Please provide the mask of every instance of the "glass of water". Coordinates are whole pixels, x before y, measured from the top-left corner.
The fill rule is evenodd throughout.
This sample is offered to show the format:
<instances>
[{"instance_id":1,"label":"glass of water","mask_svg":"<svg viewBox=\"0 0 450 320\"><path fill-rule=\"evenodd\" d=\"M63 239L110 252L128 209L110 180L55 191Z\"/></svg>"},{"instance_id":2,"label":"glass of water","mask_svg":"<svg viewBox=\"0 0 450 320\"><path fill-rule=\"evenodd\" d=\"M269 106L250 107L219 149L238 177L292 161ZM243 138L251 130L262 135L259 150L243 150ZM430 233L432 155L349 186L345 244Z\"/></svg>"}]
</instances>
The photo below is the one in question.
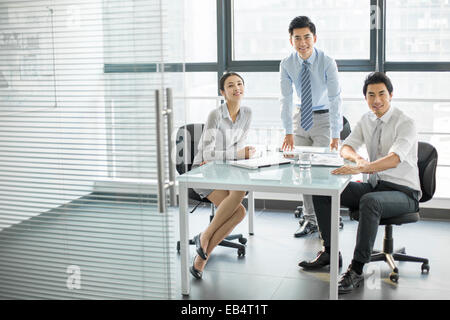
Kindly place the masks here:
<instances>
[{"instance_id":1,"label":"glass of water","mask_svg":"<svg viewBox=\"0 0 450 320\"><path fill-rule=\"evenodd\" d=\"M304 152L299 155L299 164L300 170L307 170L311 168L311 153L308 153Z\"/></svg>"}]
</instances>

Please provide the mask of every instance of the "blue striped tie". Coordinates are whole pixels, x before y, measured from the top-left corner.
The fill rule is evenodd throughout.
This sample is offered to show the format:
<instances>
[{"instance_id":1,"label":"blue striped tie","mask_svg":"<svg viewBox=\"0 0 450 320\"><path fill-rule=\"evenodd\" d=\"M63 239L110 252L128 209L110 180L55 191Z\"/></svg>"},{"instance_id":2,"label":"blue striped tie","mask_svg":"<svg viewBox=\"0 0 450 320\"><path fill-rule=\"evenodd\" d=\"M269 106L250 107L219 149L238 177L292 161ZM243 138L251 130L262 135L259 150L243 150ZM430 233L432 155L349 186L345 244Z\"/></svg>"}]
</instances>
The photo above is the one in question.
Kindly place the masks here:
<instances>
[{"instance_id":1,"label":"blue striped tie","mask_svg":"<svg viewBox=\"0 0 450 320\"><path fill-rule=\"evenodd\" d=\"M301 75L301 126L306 132L311 128L313 124L312 109L312 98L310 76L309 63L304 60Z\"/></svg>"}]
</instances>

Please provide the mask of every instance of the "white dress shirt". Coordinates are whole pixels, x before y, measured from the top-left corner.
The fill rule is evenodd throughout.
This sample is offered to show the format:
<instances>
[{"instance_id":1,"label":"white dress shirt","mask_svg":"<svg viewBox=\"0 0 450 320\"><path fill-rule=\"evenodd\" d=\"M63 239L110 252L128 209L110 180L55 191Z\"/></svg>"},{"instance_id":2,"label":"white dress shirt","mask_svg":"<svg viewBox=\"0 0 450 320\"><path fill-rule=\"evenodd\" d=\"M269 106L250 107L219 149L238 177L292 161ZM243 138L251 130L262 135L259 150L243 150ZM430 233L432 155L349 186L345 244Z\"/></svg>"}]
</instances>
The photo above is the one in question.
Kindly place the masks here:
<instances>
[{"instance_id":1,"label":"white dress shirt","mask_svg":"<svg viewBox=\"0 0 450 320\"><path fill-rule=\"evenodd\" d=\"M195 157L193 162L193 166L198 165L204 161L223 160L232 160L237 159L237 152L241 149L245 147L246 140L250 127L252 113L249 107L241 106L234 123L231 118L226 102L209 113L198 147L198 152Z\"/></svg>"},{"instance_id":2,"label":"white dress shirt","mask_svg":"<svg viewBox=\"0 0 450 320\"><path fill-rule=\"evenodd\" d=\"M389 109L380 119L382 121L381 130L380 144L378 148L377 159L387 156L391 152L396 154L400 158L400 162L397 167L378 172L379 179L408 187L419 192L419 200L421 196L421 190L417 163L418 161L418 139L414 120L407 116L400 110L392 106ZM356 151L364 144L368 147L372 141L372 137L376 124L376 115L372 112L368 112L363 116L349 136L343 143L343 145L349 145Z\"/></svg>"}]
</instances>

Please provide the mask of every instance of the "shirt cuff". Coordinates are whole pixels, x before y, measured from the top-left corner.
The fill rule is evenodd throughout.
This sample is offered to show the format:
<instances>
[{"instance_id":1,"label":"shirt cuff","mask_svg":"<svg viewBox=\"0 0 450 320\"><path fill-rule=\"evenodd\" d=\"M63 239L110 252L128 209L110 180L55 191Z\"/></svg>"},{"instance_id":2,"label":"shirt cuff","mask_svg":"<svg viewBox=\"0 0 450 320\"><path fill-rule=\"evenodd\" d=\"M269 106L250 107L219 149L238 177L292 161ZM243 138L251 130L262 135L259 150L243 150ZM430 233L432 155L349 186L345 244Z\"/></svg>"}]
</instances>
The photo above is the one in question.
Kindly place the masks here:
<instances>
[{"instance_id":1,"label":"shirt cuff","mask_svg":"<svg viewBox=\"0 0 450 320\"><path fill-rule=\"evenodd\" d=\"M397 148L391 148L388 153L388 154L391 153L395 153L399 158L401 163L402 162L403 162L406 157L406 154Z\"/></svg>"},{"instance_id":2,"label":"shirt cuff","mask_svg":"<svg viewBox=\"0 0 450 320\"><path fill-rule=\"evenodd\" d=\"M285 132L286 136L288 134L293 134L293 126L291 125L286 127L285 128Z\"/></svg>"},{"instance_id":3,"label":"shirt cuff","mask_svg":"<svg viewBox=\"0 0 450 320\"><path fill-rule=\"evenodd\" d=\"M340 138L340 131L337 129L332 129L331 132L331 136L332 140L334 138Z\"/></svg>"}]
</instances>

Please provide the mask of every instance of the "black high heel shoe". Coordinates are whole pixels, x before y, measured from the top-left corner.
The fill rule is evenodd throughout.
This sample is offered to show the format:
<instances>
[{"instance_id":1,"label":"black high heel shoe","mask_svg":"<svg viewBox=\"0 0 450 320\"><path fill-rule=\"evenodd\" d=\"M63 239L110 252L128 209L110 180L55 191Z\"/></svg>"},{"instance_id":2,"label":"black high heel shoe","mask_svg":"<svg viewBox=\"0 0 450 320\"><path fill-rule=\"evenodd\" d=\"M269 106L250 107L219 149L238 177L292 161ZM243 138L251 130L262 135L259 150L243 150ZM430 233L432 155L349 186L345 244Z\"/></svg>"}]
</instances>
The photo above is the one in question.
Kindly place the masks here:
<instances>
[{"instance_id":1,"label":"black high heel shoe","mask_svg":"<svg viewBox=\"0 0 450 320\"><path fill-rule=\"evenodd\" d=\"M190 268L190 270L189 268L191 274L197 279L202 279L202 274L203 272L196 269L195 266L195 260L197 256L198 255L196 255L193 260L192 266Z\"/></svg>"},{"instance_id":2,"label":"black high heel shoe","mask_svg":"<svg viewBox=\"0 0 450 320\"><path fill-rule=\"evenodd\" d=\"M206 254L201 246L200 238L201 234L200 232L197 236L195 236L193 240L194 240L196 247L196 251L199 256L204 260L208 259L207 258L207 254Z\"/></svg>"}]
</instances>

